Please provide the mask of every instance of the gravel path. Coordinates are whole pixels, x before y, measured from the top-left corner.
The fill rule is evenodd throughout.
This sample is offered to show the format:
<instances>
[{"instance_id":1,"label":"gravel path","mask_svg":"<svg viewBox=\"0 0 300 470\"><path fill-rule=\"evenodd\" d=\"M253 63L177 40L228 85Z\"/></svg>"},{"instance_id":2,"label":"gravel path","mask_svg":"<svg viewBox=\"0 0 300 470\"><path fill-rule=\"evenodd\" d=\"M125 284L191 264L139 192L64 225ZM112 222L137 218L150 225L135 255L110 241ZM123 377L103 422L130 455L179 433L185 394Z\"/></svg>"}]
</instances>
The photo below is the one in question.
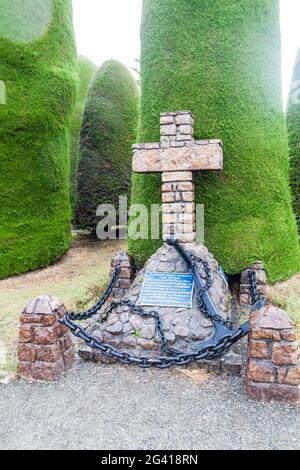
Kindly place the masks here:
<instances>
[{"instance_id":1,"label":"gravel path","mask_svg":"<svg viewBox=\"0 0 300 470\"><path fill-rule=\"evenodd\" d=\"M21 383L0 386L0 449L128 449L161 450L243 449L300 449L300 409L283 404L260 404L248 401L243 392L243 382L239 379L212 378L198 383L188 376L176 370L164 372L156 370L143 370L118 366L99 366L91 364L78 364L59 383L52 385L29 385Z\"/></svg>"}]
</instances>

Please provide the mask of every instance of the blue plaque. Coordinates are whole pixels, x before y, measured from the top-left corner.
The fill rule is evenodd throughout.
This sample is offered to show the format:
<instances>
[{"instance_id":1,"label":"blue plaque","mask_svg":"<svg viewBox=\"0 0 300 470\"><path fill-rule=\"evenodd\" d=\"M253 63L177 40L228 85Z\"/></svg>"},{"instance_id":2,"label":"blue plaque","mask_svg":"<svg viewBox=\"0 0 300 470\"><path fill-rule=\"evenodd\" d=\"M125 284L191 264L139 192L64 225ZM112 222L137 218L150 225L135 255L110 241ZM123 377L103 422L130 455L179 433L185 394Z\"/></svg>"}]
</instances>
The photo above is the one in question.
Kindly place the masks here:
<instances>
[{"instance_id":1,"label":"blue plaque","mask_svg":"<svg viewBox=\"0 0 300 470\"><path fill-rule=\"evenodd\" d=\"M193 292L194 284L192 274L170 273L159 273L147 272L140 294L138 302L138 305L143 306L177 307L186 308L192 308L193 298Z\"/></svg>"}]
</instances>

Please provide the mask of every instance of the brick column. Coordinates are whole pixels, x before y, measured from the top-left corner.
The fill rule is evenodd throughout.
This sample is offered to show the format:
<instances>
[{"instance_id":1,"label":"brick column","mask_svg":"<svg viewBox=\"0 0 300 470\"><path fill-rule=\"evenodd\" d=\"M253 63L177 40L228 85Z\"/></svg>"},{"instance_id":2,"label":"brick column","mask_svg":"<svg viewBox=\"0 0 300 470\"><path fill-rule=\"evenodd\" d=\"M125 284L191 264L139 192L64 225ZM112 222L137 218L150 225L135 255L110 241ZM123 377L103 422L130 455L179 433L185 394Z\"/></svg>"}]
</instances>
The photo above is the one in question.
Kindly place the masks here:
<instances>
[{"instance_id":1,"label":"brick column","mask_svg":"<svg viewBox=\"0 0 300 470\"><path fill-rule=\"evenodd\" d=\"M170 235L176 234L180 243L194 245L196 241L195 224L195 191L194 180L192 171L176 171L172 172L162 172L162 200L163 204L162 209L163 237L164 241ZM177 113L162 113L160 120L160 129L161 139L160 144L162 148L178 148L192 145L194 142L194 117L190 111Z\"/></svg>"},{"instance_id":2,"label":"brick column","mask_svg":"<svg viewBox=\"0 0 300 470\"><path fill-rule=\"evenodd\" d=\"M298 344L293 326L287 314L282 310L272 305L268 305L262 309L251 314L250 321L248 360L246 372L246 391L249 398L262 401L266 401L277 400L291 402L297 402L300 397L300 370L298 360Z\"/></svg>"},{"instance_id":3,"label":"brick column","mask_svg":"<svg viewBox=\"0 0 300 470\"><path fill-rule=\"evenodd\" d=\"M119 252L112 258L111 265L111 275L117 266L120 266L122 268L120 273L119 278L113 290L111 297L115 299L120 299L124 297L129 290L134 279L136 271L134 262L132 257L127 254L128 253L123 252Z\"/></svg>"},{"instance_id":4,"label":"brick column","mask_svg":"<svg viewBox=\"0 0 300 470\"><path fill-rule=\"evenodd\" d=\"M59 300L48 296L42 296L29 303L22 312L19 334L18 359L17 375L19 378L31 381L53 381L57 380L62 376L63 372L71 366L74 360L74 355L72 339L68 329L59 323L66 313L66 309Z\"/></svg>"},{"instance_id":5,"label":"brick column","mask_svg":"<svg viewBox=\"0 0 300 470\"><path fill-rule=\"evenodd\" d=\"M241 275L240 286L240 304L246 306L252 306L251 291L249 273L254 271L256 274L256 280L258 292L261 297L267 297L267 278L263 263L259 261L257 261L250 267L242 271Z\"/></svg>"},{"instance_id":6,"label":"brick column","mask_svg":"<svg viewBox=\"0 0 300 470\"><path fill-rule=\"evenodd\" d=\"M162 202L163 200L162 211L163 235L164 241L170 235L176 234L179 241L185 244L194 244L196 240L195 225L195 216L194 189L193 172L174 172L170 173L162 173L163 187Z\"/></svg>"}]
</instances>

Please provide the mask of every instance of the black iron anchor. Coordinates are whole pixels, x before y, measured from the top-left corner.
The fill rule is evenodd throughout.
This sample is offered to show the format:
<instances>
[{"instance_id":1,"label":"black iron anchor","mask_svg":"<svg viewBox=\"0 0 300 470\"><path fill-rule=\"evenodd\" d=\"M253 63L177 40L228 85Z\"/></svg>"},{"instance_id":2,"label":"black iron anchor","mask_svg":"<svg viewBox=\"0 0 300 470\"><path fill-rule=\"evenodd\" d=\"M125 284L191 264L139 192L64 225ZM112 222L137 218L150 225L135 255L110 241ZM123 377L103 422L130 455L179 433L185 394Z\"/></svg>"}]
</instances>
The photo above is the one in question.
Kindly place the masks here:
<instances>
[{"instance_id":1,"label":"black iron anchor","mask_svg":"<svg viewBox=\"0 0 300 470\"><path fill-rule=\"evenodd\" d=\"M174 247L177 252L186 265L193 278L197 291L201 293L202 301L207 311L207 315L211 318L215 329L214 337L198 344L200 351L208 346L213 346L220 345L220 352L224 347L224 343L230 346L248 334L249 330L249 322L243 323L238 329L228 328L222 318L207 289L205 291L205 285L200 275L195 261L181 244L180 244L175 236L170 236L166 241L168 245ZM260 300L253 306L252 311L260 310L265 304L265 299Z\"/></svg>"}]
</instances>

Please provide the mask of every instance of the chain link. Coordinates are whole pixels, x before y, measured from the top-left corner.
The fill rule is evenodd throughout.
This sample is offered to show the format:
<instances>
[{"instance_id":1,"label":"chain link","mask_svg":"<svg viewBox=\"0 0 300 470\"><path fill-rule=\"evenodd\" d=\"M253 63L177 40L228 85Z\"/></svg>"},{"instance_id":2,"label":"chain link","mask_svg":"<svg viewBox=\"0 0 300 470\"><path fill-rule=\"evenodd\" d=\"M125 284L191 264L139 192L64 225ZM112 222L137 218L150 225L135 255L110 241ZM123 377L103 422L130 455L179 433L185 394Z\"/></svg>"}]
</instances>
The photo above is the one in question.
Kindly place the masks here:
<instances>
[{"instance_id":1,"label":"chain link","mask_svg":"<svg viewBox=\"0 0 300 470\"><path fill-rule=\"evenodd\" d=\"M113 303L104 311L100 317L100 322L104 323L115 309L124 306L128 307L130 311L144 318L154 318L156 327L161 344L161 355L153 357L143 356L145 355L137 356L125 351L119 351L111 345L103 343L96 337L86 332L86 330L75 322L91 318L100 311L108 299L118 279L121 270L120 266L115 269L108 287L103 295L95 306L82 313L69 312L61 322L67 326L74 335L84 341L90 348L99 350L106 357L113 358L124 364L133 364L143 368L157 367L161 369L165 369L174 366L183 366L202 359L211 360L221 357L229 351L233 344L240 340L248 331L247 327L241 328L234 330L231 322L222 318L221 316L210 313L203 302L203 294L213 286L213 279L209 265L205 260L192 255L194 261L203 266L205 274L205 286L198 292L197 297L199 308L216 324L218 323L230 327L224 335L216 341L207 342L200 350L189 352L182 352L169 347L164 333L162 321L158 312L154 311L146 311L129 300L123 300ZM256 282L256 273L249 273L250 278L251 294L253 305L258 302L259 298Z\"/></svg>"},{"instance_id":2,"label":"chain link","mask_svg":"<svg viewBox=\"0 0 300 470\"><path fill-rule=\"evenodd\" d=\"M235 334L231 336L225 337L219 342L215 344L208 345L199 351L184 353L171 348L167 347L164 335L162 335L164 339L161 348L162 352L166 354L171 354L168 356L160 355L156 357L136 356L124 351L119 351L111 345L103 343L96 337L87 333L83 327L73 322L67 316L62 322L66 325L75 336L83 340L90 348L99 350L104 356L115 359L124 364L134 364L144 368L157 367L163 369L173 366L183 366L199 360L205 359L210 360L221 357L228 352L234 343L243 337L244 334L242 330L236 330ZM152 313L147 313L148 318ZM125 304L129 307L129 302Z\"/></svg>"},{"instance_id":3,"label":"chain link","mask_svg":"<svg viewBox=\"0 0 300 470\"><path fill-rule=\"evenodd\" d=\"M250 271L249 273L250 287L251 299L252 305L254 305L260 300L260 296L258 292L257 283L257 279L256 272L254 271Z\"/></svg>"},{"instance_id":4,"label":"chain link","mask_svg":"<svg viewBox=\"0 0 300 470\"><path fill-rule=\"evenodd\" d=\"M203 294L207 291L209 291L213 284L213 279L210 268L209 263L201 258L194 255L195 254L189 253L194 262L198 263L198 264L202 265L203 269L204 269L205 275L204 281L206 281L203 289L199 289L197 295L197 299L198 305L201 311L209 318L213 321L220 323L233 330L233 326L232 322L220 316L209 311L203 301Z\"/></svg>"},{"instance_id":5,"label":"chain link","mask_svg":"<svg viewBox=\"0 0 300 470\"><path fill-rule=\"evenodd\" d=\"M72 312L68 313L68 316L71 321L83 321L91 318L97 314L105 304L110 296L111 293L118 279L119 275L121 271L121 267L116 267L112 275L112 277L108 286L106 290L98 302L94 306L87 310L83 312L79 313Z\"/></svg>"}]
</instances>

